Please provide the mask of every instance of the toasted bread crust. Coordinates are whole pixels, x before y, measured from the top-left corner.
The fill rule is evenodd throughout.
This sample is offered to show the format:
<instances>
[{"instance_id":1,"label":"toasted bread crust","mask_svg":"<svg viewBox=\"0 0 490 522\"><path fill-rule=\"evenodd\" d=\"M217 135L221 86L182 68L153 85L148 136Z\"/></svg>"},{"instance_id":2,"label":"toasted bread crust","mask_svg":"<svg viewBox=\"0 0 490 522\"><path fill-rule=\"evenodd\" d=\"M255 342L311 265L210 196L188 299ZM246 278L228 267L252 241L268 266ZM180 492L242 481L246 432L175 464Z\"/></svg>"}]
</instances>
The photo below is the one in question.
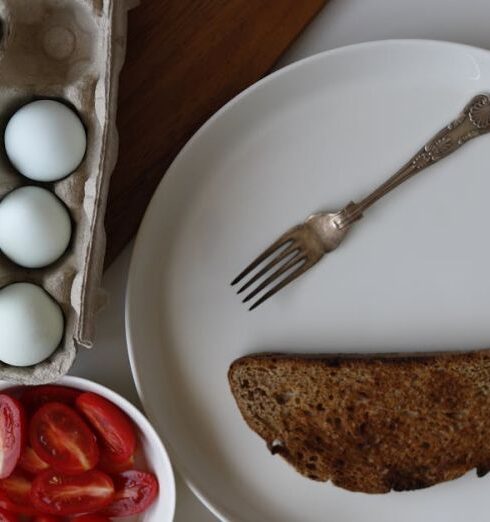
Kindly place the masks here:
<instances>
[{"instance_id":1,"label":"toasted bread crust","mask_svg":"<svg viewBox=\"0 0 490 522\"><path fill-rule=\"evenodd\" d=\"M250 428L264 439L272 453L278 453L304 475L314 480L328 481L349 490L370 493L419 489L458 477L475 467L480 477L490 470L490 351L468 353L401 356L394 355L305 357L300 355L262 354L247 356L234 361L230 367L228 376L231 389L242 415Z\"/></svg>"}]
</instances>

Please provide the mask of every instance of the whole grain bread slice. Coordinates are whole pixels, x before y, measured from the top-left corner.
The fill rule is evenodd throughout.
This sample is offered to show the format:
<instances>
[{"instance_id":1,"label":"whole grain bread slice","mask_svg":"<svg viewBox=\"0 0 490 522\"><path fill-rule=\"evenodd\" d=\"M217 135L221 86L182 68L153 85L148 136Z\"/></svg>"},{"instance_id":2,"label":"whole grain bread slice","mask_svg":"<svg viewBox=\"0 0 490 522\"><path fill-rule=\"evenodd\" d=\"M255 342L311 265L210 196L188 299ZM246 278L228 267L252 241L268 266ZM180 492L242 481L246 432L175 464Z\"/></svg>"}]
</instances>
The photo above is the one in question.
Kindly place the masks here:
<instances>
[{"instance_id":1,"label":"whole grain bread slice","mask_svg":"<svg viewBox=\"0 0 490 522\"><path fill-rule=\"evenodd\" d=\"M345 489L370 493L419 489L459 477L474 467L480 477L490 471L490 353L486 351L422 356L329 356L313 357L289 355L265 354L246 356L233 362L228 373L230 386L239 408L248 426L264 439L271 452L281 455L302 474L315 480L332 482Z\"/></svg>"}]
</instances>

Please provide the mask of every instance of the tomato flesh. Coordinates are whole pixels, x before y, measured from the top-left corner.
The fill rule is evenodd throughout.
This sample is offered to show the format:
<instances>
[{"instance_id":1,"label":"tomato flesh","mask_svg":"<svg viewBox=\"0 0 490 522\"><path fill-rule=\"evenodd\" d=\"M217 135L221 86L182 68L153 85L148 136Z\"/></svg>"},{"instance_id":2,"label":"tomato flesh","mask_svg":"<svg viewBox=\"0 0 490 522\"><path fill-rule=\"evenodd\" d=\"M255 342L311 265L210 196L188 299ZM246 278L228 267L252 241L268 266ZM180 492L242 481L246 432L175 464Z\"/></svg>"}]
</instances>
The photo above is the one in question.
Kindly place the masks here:
<instances>
[{"instance_id":1,"label":"tomato flesh","mask_svg":"<svg viewBox=\"0 0 490 522\"><path fill-rule=\"evenodd\" d=\"M129 457L126 461L115 461L110 453L104 448L101 452L100 456L100 460L98 466L99 469L109 474L115 474L134 469L134 454Z\"/></svg>"},{"instance_id":2,"label":"tomato flesh","mask_svg":"<svg viewBox=\"0 0 490 522\"><path fill-rule=\"evenodd\" d=\"M23 389L19 399L30 413L34 413L38 408L49 402L59 402L70 406L74 406L76 398L81 392L72 388L58 385L42 385L38 386L30 386Z\"/></svg>"},{"instance_id":3,"label":"tomato flesh","mask_svg":"<svg viewBox=\"0 0 490 522\"><path fill-rule=\"evenodd\" d=\"M14 514L2 509L0 509L0 522L18 522L19 518Z\"/></svg>"},{"instance_id":4,"label":"tomato flesh","mask_svg":"<svg viewBox=\"0 0 490 522\"><path fill-rule=\"evenodd\" d=\"M134 454L136 446L136 434L134 426L132 422L126 414L116 406L104 398L94 393L87 392L79 395L76 401L76 405L85 416L100 438L103 442L108 455L109 459L115 462L125 462Z\"/></svg>"},{"instance_id":5,"label":"tomato flesh","mask_svg":"<svg viewBox=\"0 0 490 522\"><path fill-rule=\"evenodd\" d=\"M21 506L13 503L4 493L0 492L0 508L10 513L16 513L28 516L34 515L38 512L29 506Z\"/></svg>"},{"instance_id":6,"label":"tomato flesh","mask_svg":"<svg viewBox=\"0 0 490 522\"><path fill-rule=\"evenodd\" d=\"M61 519L55 516L49 515L39 515L33 518L33 522L61 522Z\"/></svg>"},{"instance_id":7,"label":"tomato flesh","mask_svg":"<svg viewBox=\"0 0 490 522\"><path fill-rule=\"evenodd\" d=\"M37 474L48 469L49 465L45 461L41 459L31 446L26 446L23 451L20 458L19 463L19 467L25 471L32 474Z\"/></svg>"},{"instance_id":8,"label":"tomato flesh","mask_svg":"<svg viewBox=\"0 0 490 522\"><path fill-rule=\"evenodd\" d=\"M31 501L35 508L44 513L64 516L95 512L100 510L110 504L114 496L114 484L109 476L97 470L91 470L79 475L64 475L53 470L49 470L38 475L33 482L31 492Z\"/></svg>"},{"instance_id":9,"label":"tomato flesh","mask_svg":"<svg viewBox=\"0 0 490 522\"><path fill-rule=\"evenodd\" d=\"M30 495L32 483L23 472L16 470L8 477L0 480L0 507L10 512L28 515L35 513L31 506Z\"/></svg>"},{"instance_id":10,"label":"tomato flesh","mask_svg":"<svg viewBox=\"0 0 490 522\"><path fill-rule=\"evenodd\" d=\"M158 493L158 483L154 475L142 471L132 470L118 474L113 477L116 490L113 501L107 508L103 510L103 514L109 517L118 517L135 515L144 511L155 501Z\"/></svg>"},{"instance_id":11,"label":"tomato flesh","mask_svg":"<svg viewBox=\"0 0 490 522\"><path fill-rule=\"evenodd\" d=\"M106 517L101 516L103 515L83 515L80 517L70 519L74 522L110 522L110 520Z\"/></svg>"},{"instance_id":12,"label":"tomato flesh","mask_svg":"<svg viewBox=\"0 0 490 522\"><path fill-rule=\"evenodd\" d=\"M32 447L42 460L51 466L54 470L69 474L77 474L94 468L99 460L99 451L95 435L91 431L81 417L69 407L61 403L49 403L40 407L31 420L30 431L30 442Z\"/></svg>"},{"instance_id":13,"label":"tomato flesh","mask_svg":"<svg viewBox=\"0 0 490 522\"><path fill-rule=\"evenodd\" d=\"M14 398L6 394L0 394L0 479L7 477L11 474L17 464L24 446L25 445L26 421L24 410L20 402Z\"/></svg>"}]
</instances>

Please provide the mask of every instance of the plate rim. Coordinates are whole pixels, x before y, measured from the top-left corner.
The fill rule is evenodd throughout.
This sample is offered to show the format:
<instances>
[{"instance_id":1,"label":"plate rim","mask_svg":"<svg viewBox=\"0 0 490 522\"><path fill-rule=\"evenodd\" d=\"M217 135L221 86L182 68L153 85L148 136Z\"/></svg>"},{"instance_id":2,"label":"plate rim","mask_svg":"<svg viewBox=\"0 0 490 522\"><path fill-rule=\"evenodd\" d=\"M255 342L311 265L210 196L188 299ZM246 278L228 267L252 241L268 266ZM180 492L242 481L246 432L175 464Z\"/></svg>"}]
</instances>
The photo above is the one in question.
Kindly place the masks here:
<instances>
[{"instance_id":1,"label":"plate rim","mask_svg":"<svg viewBox=\"0 0 490 522\"><path fill-rule=\"evenodd\" d=\"M164 189L166 181L171 174L174 166L200 136L217 120L243 98L249 96L263 85L272 81L279 77L297 69L307 66L315 61L343 54L363 52L372 48L401 46L412 47L440 47L445 49L466 50L472 54L476 53L486 55L490 58L490 50L476 46L447 40L416 38L392 38L355 43L318 52L291 63L267 75L243 90L227 102L207 119L194 133L178 153L166 170L151 198L137 232L132 249L125 294L125 327L127 351L134 383L143 408L152 424L156 423L147 406L147 399L142 386L142 377L139 370L136 353L136 343L133 339L132 332L131 302L135 291L135 267L143 250L142 232L148 225L149 217L153 212L156 205L157 194ZM225 522L231 520L225 507L209 500L206 494L189 476L187 468L181 461L174 450L172 444L163 433L157 430L170 456L174 469L178 471L183 481L204 506L216 517L221 521Z\"/></svg>"}]
</instances>

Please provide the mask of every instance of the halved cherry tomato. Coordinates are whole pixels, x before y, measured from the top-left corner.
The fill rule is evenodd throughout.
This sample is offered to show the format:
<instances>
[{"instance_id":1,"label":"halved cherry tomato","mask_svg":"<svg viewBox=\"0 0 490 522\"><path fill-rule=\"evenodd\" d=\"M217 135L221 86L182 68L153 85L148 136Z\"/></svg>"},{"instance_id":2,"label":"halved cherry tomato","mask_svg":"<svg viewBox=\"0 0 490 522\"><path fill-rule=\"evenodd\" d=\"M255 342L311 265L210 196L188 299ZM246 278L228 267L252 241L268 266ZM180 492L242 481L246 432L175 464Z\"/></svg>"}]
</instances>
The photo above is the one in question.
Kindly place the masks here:
<instances>
[{"instance_id":1,"label":"halved cherry tomato","mask_svg":"<svg viewBox=\"0 0 490 522\"><path fill-rule=\"evenodd\" d=\"M92 470L76 476L61 474L51 469L36 476L33 482L31 492L31 501L35 508L42 512L61 516L95 512L100 510L110 504L114 497L114 484L109 476L97 470Z\"/></svg>"},{"instance_id":2,"label":"halved cherry tomato","mask_svg":"<svg viewBox=\"0 0 490 522\"><path fill-rule=\"evenodd\" d=\"M47 403L52 402L59 402L70 406L74 406L76 398L81 393L78 390L64 386L54 385L43 385L39 386L32 386L24 388L21 394L20 399L30 413L34 413L38 408Z\"/></svg>"},{"instance_id":3,"label":"halved cherry tomato","mask_svg":"<svg viewBox=\"0 0 490 522\"><path fill-rule=\"evenodd\" d=\"M86 417L104 443L111 461L118 462L123 462L128 460L134 453L136 446L136 434L134 426L129 417L116 406L104 398L94 393L87 392L79 395L76 401L76 405Z\"/></svg>"},{"instance_id":4,"label":"halved cherry tomato","mask_svg":"<svg viewBox=\"0 0 490 522\"><path fill-rule=\"evenodd\" d=\"M15 386L7 388L5 388L2 392L20 401L20 398L21 394L26 390L25 386L18 385L20 386Z\"/></svg>"},{"instance_id":5,"label":"halved cherry tomato","mask_svg":"<svg viewBox=\"0 0 490 522\"><path fill-rule=\"evenodd\" d=\"M31 420L30 431L30 441L31 445L38 455L54 469L67 474L77 474L95 467L99 459L99 451L95 435L91 431L80 416L69 407L61 403L52 402L40 407Z\"/></svg>"},{"instance_id":6,"label":"halved cherry tomato","mask_svg":"<svg viewBox=\"0 0 490 522\"><path fill-rule=\"evenodd\" d=\"M0 479L4 478L10 475L14 469L19 459L25 443L26 425L26 420L23 407L20 402L6 394L0 394Z\"/></svg>"},{"instance_id":7,"label":"halved cherry tomato","mask_svg":"<svg viewBox=\"0 0 490 522\"><path fill-rule=\"evenodd\" d=\"M72 522L110 522L110 520L106 517L101 516L103 515L82 515L81 517L71 518Z\"/></svg>"},{"instance_id":8,"label":"halved cherry tomato","mask_svg":"<svg viewBox=\"0 0 490 522\"><path fill-rule=\"evenodd\" d=\"M18 464L20 468L29 473L33 474L37 474L48 469L49 465L45 461L41 459L31 446L26 446L21 454L20 459Z\"/></svg>"},{"instance_id":9,"label":"halved cherry tomato","mask_svg":"<svg viewBox=\"0 0 490 522\"><path fill-rule=\"evenodd\" d=\"M19 518L14 514L2 509L0 509L0 522L18 522Z\"/></svg>"},{"instance_id":10,"label":"halved cherry tomato","mask_svg":"<svg viewBox=\"0 0 490 522\"><path fill-rule=\"evenodd\" d=\"M10 513L18 513L23 515L30 516L34 515L38 512L29 506L19 506L11 502L8 498L4 493L0 492L0 508Z\"/></svg>"},{"instance_id":11,"label":"halved cherry tomato","mask_svg":"<svg viewBox=\"0 0 490 522\"><path fill-rule=\"evenodd\" d=\"M97 468L109 474L115 474L134 469L134 454L132 455L125 461L118 462L113 459L111 454L104 448L100 454L100 459Z\"/></svg>"},{"instance_id":12,"label":"halved cherry tomato","mask_svg":"<svg viewBox=\"0 0 490 522\"><path fill-rule=\"evenodd\" d=\"M115 475L113 478L116 491L113 502L101 512L109 517L119 517L135 515L144 511L153 503L157 496L158 492L158 482L154 475L141 471L132 470Z\"/></svg>"},{"instance_id":13,"label":"halved cherry tomato","mask_svg":"<svg viewBox=\"0 0 490 522\"><path fill-rule=\"evenodd\" d=\"M23 472L16 470L8 477L0 480L0 507L10 512L28 515L36 514L31 505L30 494L32 483Z\"/></svg>"}]
</instances>

